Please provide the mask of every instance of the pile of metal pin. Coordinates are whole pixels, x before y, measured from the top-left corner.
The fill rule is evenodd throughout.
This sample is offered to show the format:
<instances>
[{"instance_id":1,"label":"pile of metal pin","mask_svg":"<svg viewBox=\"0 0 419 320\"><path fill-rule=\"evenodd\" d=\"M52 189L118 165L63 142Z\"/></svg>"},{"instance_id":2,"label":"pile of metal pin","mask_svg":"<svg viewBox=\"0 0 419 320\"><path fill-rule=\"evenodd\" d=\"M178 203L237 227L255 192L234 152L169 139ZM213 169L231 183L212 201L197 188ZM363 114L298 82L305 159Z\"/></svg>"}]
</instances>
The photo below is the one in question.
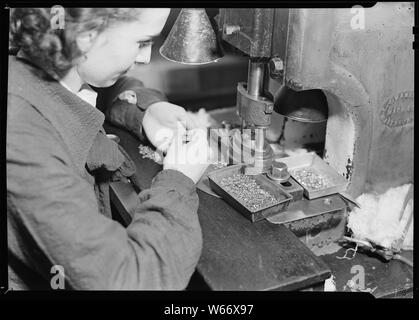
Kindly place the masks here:
<instances>
[{"instance_id":1,"label":"pile of metal pin","mask_svg":"<svg viewBox=\"0 0 419 320\"><path fill-rule=\"evenodd\" d=\"M297 169L292 171L291 173L296 180L304 187L308 189L314 190L318 190L326 188L330 185L327 179L311 168L303 168L301 169Z\"/></svg>"},{"instance_id":2,"label":"pile of metal pin","mask_svg":"<svg viewBox=\"0 0 419 320\"><path fill-rule=\"evenodd\" d=\"M220 181L220 186L227 192L247 207L251 211L256 211L279 203L279 200L277 199L267 191L261 188L254 179L250 177L243 174L236 174L231 176L225 177Z\"/></svg>"},{"instance_id":3,"label":"pile of metal pin","mask_svg":"<svg viewBox=\"0 0 419 320\"><path fill-rule=\"evenodd\" d=\"M162 164L163 160L163 159L162 155L158 152L147 146L143 145L139 145L139 153L144 157L142 158L146 158L150 159L159 164Z\"/></svg>"},{"instance_id":4,"label":"pile of metal pin","mask_svg":"<svg viewBox=\"0 0 419 320\"><path fill-rule=\"evenodd\" d=\"M211 165L215 167L217 169L219 169L227 166L228 164L227 162L223 161L214 161L216 162L212 162Z\"/></svg>"}]
</instances>

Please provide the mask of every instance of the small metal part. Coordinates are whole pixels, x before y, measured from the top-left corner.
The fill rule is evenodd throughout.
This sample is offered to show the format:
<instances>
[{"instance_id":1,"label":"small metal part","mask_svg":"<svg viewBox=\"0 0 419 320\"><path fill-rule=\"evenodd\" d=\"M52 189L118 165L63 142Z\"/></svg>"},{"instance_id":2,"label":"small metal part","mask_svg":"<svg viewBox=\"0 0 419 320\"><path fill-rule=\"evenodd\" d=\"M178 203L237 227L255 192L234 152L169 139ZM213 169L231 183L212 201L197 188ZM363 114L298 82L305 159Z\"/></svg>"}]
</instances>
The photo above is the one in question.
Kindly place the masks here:
<instances>
[{"instance_id":1,"label":"small metal part","mask_svg":"<svg viewBox=\"0 0 419 320\"><path fill-rule=\"evenodd\" d=\"M265 114L271 114L273 111L273 104L266 104L265 107Z\"/></svg>"},{"instance_id":2,"label":"small metal part","mask_svg":"<svg viewBox=\"0 0 419 320\"><path fill-rule=\"evenodd\" d=\"M288 170L288 166L284 163L279 160L281 159L274 159L271 168L268 172L266 176L276 183L293 197L293 201L301 200L303 198L303 194L304 190L290 175Z\"/></svg>"},{"instance_id":3,"label":"small metal part","mask_svg":"<svg viewBox=\"0 0 419 320\"><path fill-rule=\"evenodd\" d=\"M286 181L284 182L276 182L280 184L281 188L287 192L293 197L293 201L297 201L303 199L304 190L298 182L291 177Z\"/></svg>"},{"instance_id":4,"label":"small metal part","mask_svg":"<svg viewBox=\"0 0 419 320\"><path fill-rule=\"evenodd\" d=\"M275 159L272 161L272 165L270 171L268 171L267 176L274 181L283 182L287 181L290 177L290 175L288 171L288 166L284 163L279 160L280 159Z\"/></svg>"},{"instance_id":5,"label":"small metal part","mask_svg":"<svg viewBox=\"0 0 419 320\"><path fill-rule=\"evenodd\" d=\"M270 76L275 79L279 77L279 76L283 74L284 66L283 60L278 57L273 57L269 62L269 68Z\"/></svg>"}]
</instances>

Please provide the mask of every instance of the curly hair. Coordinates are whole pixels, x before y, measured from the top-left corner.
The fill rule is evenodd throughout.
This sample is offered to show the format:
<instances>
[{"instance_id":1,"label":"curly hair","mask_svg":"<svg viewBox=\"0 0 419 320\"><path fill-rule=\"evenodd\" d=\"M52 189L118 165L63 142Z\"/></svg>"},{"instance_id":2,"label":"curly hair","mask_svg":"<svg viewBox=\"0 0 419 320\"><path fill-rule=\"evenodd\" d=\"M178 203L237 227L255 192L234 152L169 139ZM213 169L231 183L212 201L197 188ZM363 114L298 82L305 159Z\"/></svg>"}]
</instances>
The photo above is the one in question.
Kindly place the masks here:
<instances>
[{"instance_id":1,"label":"curly hair","mask_svg":"<svg viewBox=\"0 0 419 320\"><path fill-rule=\"evenodd\" d=\"M21 50L26 57L34 64L41 69L41 75L45 77L51 77L57 80L61 79L72 67L76 59L83 55L77 46L76 39L77 35L82 32L95 30L99 33L114 23L126 21L127 22L140 20L144 9L140 8L64 8L64 29L59 29L51 27L51 20L54 14L51 13L51 9L45 8L15 8L11 9L9 43L9 52Z\"/></svg>"}]
</instances>

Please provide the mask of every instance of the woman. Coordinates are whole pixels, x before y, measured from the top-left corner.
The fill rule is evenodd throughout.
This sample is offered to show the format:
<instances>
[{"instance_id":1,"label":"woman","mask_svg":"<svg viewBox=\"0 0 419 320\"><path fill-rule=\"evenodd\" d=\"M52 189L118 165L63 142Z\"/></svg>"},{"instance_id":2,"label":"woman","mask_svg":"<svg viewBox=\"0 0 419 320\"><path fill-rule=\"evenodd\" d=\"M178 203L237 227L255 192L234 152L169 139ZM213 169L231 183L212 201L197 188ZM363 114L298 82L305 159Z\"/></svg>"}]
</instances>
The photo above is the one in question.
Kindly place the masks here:
<instances>
[{"instance_id":1,"label":"woman","mask_svg":"<svg viewBox=\"0 0 419 320\"><path fill-rule=\"evenodd\" d=\"M50 289L55 270L63 270L66 289L184 289L198 261L202 245L202 237L197 215L198 199L194 185L206 169L206 164L199 160L189 165L176 162L175 148L170 147L161 172L154 178L151 188L142 192L131 224L126 229L110 218L108 186L112 179L133 174L132 164L117 144L107 138L102 126L104 119L103 113L93 106L94 100L83 94L87 85L98 88L97 107L106 113L110 121L123 126L140 136L144 134L156 146L160 145L159 132L169 129L174 130L179 123L185 123L186 113L183 108L166 102L163 95L143 87L141 83L123 76L136 63L148 63L151 51L151 39L161 32L169 13L169 9L136 9L74 8L65 10L64 30L52 27L50 9L22 8L13 10L11 17L11 42L20 49L15 57L9 56L7 147L7 203L9 287L15 289ZM176 143L178 152L198 151L205 153L208 143L198 135L193 135L192 141ZM134 104L117 99L127 91L136 94Z\"/></svg>"}]
</instances>

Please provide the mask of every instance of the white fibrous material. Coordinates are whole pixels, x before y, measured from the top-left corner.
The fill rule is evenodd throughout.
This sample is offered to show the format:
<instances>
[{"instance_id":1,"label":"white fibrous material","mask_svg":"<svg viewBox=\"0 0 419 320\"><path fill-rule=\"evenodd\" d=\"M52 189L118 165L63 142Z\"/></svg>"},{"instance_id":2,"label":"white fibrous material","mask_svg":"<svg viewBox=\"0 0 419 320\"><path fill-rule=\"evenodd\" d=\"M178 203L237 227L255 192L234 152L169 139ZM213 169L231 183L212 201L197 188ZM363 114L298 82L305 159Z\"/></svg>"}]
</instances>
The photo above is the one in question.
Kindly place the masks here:
<instances>
[{"instance_id":1,"label":"white fibrous material","mask_svg":"<svg viewBox=\"0 0 419 320\"><path fill-rule=\"evenodd\" d=\"M410 183L396 188L391 188L381 195L367 194L363 194L356 199L361 208L355 208L349 213L348 222L348 226L351 230L354 238L361 240L366 240L372 243L377 244L389 249L394 248L398 239L400 239L407 224L410 216L413 212L413 198L409 200L402 216L402 211L406 196L408 196ZM413 221L412 221L403 241L402 249L409 250L413 249Z\"/></svg>"},{"instance_id":2,"label":"white fibrous material","mask_svg":"<svg viewBox=\"0 0 419 320\"><path fill-rule=\"evenodd\" d=\"M214 121L204 108L200 108L198 112L195 113L187 111L187 126L189 129L192 128L207 128L211 126Z\"/></svg>"}]
</instances>

